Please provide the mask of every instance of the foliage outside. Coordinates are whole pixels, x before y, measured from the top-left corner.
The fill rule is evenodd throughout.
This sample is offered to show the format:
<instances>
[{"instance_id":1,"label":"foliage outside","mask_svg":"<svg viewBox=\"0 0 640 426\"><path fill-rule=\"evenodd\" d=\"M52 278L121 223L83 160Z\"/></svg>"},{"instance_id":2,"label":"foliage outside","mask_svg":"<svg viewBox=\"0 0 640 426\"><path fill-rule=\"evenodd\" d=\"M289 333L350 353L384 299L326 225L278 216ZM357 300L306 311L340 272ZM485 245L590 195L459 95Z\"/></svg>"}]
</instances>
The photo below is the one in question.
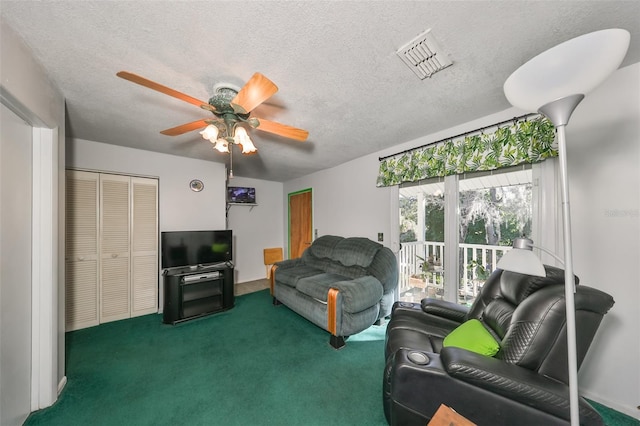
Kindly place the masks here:
<instances>
[{"instance_id":1,"label":"foliage outside","mask_svg":"<svg viewBox=\"0 0 640 426\"><path fill-rule=\"evenodd\" d=\"M532 188L531 184L488 188L460 192L460 203L459 207L460 217L460 242L470 244L495 245L511 245L513 239L523 235L529 235L531 231L531 204ZM424 241L444 242L444 196L425 194L425 230ZM417 209L417 197L400 199L400 242L407 242L417 241L418 218Z\"/></svg>"}]
</instances>

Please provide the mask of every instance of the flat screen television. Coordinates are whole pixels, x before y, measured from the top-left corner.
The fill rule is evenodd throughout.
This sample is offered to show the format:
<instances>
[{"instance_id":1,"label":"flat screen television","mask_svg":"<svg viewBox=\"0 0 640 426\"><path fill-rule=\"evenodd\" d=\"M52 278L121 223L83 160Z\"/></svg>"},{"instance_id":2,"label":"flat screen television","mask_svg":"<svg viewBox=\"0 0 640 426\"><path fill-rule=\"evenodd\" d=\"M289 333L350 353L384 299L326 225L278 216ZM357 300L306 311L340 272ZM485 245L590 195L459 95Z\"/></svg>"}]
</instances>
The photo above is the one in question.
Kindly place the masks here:
<instances>
[{"instance_id":1,"label":"flat screen television","mask_svg":"<svg viewBox=\"0 0 640 426\"><path fill-rule=\"evenodd\" d=\"M162 269L200 265L204 266L232 261L232 230L204 230L202 231L170 231L161 233L161 241Z\"/></svg>"},{"instance_id":2,"label":"flat screen television","mask_svg":"<svg viewBox=\"0 0 640 426\"><path fill-rule=\"evenodd\" d=\"M256 197L255 188L251 187L246 187L229 186L227 189L227 203L234 204L256 204Z\"/></svg>"}]
</instances>

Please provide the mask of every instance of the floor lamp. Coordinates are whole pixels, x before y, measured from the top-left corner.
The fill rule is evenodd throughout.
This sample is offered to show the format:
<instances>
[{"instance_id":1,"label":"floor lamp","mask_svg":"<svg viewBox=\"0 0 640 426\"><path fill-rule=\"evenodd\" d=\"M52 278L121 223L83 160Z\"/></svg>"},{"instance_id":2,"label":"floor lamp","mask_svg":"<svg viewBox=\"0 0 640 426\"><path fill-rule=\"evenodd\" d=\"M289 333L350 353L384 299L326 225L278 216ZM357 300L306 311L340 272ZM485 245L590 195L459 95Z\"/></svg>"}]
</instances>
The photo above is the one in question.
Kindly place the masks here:
<instances>
[{"instance_id":1,"label":"floor lamp","mask_svg":"<svg viewBox=\"0 0 640 426\"><path fill-rule=\"evenodd\" d=\"M558 141L563 225L566 314L571 425L579 426L576 334L574 294L575 290L572 256L569 193L567 172L565 128L574 110L584 97L589 92L600 84L619 67L626 54L630 40L629 32L622 29L607 29L586 34L564 42L536 56L517 69L504 83L504 92L511 105L526 111L537 111L547 117L555 125ZM497 266L509 270L519 269L508 264L506 257L510 254L515 255L522 250L510 250ZM523 246L515 248L531 249L532 244L528 241L518 241Z\"/></svg>"}]
</instances>

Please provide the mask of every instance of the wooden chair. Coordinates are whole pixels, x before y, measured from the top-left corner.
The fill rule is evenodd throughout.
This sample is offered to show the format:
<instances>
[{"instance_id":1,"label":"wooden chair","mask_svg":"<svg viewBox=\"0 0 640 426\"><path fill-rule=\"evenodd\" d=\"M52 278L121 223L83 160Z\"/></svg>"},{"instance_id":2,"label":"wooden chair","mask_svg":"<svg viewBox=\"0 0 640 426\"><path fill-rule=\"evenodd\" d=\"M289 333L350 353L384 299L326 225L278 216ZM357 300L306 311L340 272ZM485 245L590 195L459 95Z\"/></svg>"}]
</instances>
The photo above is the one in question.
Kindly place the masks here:
<instances>
[{"instance_id":1,"label":"wooden chair","mask_svg":"<svg viewBox=\"0 0 640 426\"><path fill-rule=\"evenodd\" d=\"M266 269L266 273L267 279L270 279L271 283L271 292L273 295L273 281L272 276L273 266L275 263L283 260L283 248L266 248L263 250L264 262Z\"/></svg>"}]
</instances>

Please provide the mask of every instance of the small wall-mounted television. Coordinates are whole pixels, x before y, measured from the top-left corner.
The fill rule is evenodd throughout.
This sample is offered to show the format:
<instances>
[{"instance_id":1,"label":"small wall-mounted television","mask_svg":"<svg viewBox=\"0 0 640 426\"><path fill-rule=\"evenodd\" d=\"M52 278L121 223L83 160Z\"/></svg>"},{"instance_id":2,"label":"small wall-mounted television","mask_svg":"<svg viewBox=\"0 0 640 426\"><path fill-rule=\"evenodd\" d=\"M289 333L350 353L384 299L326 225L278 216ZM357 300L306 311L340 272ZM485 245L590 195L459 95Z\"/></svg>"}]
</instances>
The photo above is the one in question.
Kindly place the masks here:
<instances>
[{"instance_id":1,"label":"small wall-mounted television","mask_svg":"<svg viewBox=\"0 0 640 426\"><path fill-rule=\"evenodd\" d=\"M192 266L204 266L222 263L232 261L232 230L203 230L201 231L170 231L161 233L161 247L162 269Z\"/></svg>"},{"instance_id":2,"label":"small wall-mounted television","mask_svg":"<svg viewBox=\"0 0 640 426\"><path fill-rule=\"evenodd\" d=\"M229 186L227 189L227 203L232 204L256 204L256 197L255 188L251 187L246 187Z\"/></svg>"}]
</instances>

